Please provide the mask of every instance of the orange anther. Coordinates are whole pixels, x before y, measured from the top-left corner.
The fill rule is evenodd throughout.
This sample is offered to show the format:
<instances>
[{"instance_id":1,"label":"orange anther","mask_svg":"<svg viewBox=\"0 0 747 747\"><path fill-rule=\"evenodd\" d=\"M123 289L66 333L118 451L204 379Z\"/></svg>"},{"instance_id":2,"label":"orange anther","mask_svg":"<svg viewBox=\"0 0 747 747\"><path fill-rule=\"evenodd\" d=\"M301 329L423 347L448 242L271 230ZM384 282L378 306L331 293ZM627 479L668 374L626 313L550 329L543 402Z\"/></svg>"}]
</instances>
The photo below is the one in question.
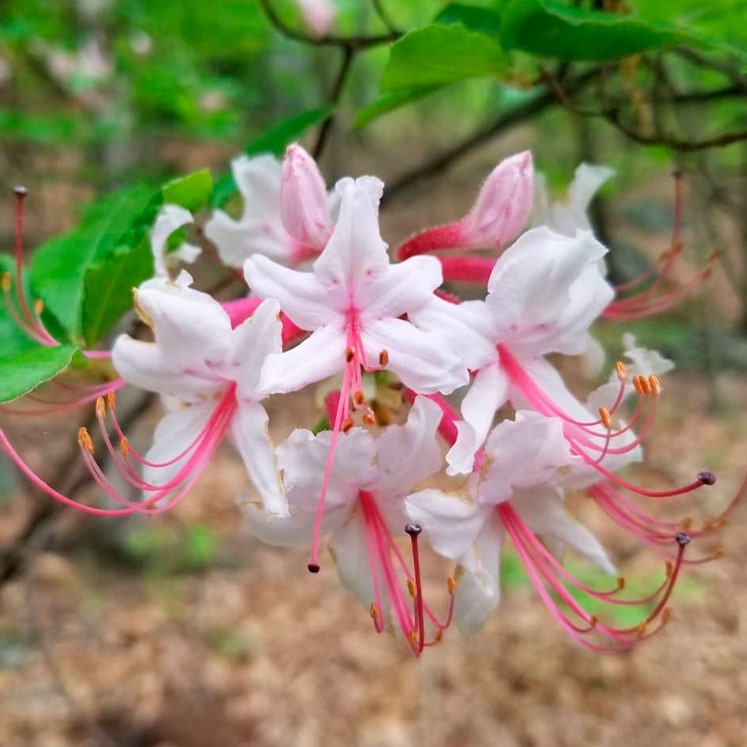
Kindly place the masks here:
<instances>
[{"instance_id":1,"label":"orange anther","mask_svg":"<svg viewBox=\"0 0 747 747\"><path fill-rule=\"evenodd\" d=\"M375 620L379 617L379 613L378 606L376 603L371 603L369 611L370 617Z\"/></svg>"},{"instance_id":2,"label":"orange anther","mask_svg":"<svg viewBox=\"0 0 747 747\"><path fill-rule=\"evenodd\" d=\"M643 396L643 391L641 385L641 377L637 375L633 377L632 382L635 391L639 396Z\"/></svg>"},{"instance_id":3,"label":"orange anther","mask_svg":"<svg viewBox=\"0 0 747 747\"><path fill-rule=\"evenodd\" d=\"M343 433L347 433L354 425L354 421L350 418L346 418L348 419L344 420L341 426L341 429Z\"/></svg>"},{"instance_id":4,"label":"orange anther","mask_svg":"<svg viewBox=\"0 0 747 747\"><path fill-rule=\"evenodd\" d=\"M349 363L354 359L355 355L355 351L352 347L348 347L345 352L345 358L347 363Z\"/></svg>"},{"instance_id":5,"label":"orange anther","mask_svg":"<svg viewBox=\"0 0 747 747\"><path fill-rule=\"evenodd\" d=\"M125 437L122 437L119 444L120 451L124 456L128 456L130 454L131 450L129 439Z\"/></svg>"},{"instance_id":6,"label":"orange anther","mask_svg":"<svg viewBox=\"0 0 747 747\"><path fill-rule=\"evenodd\" d=\"M453 594L456 591L457 583L455 578L449 575L446 580L447 590L449 594Z\"/></svg>"},{"instance_id":7,"label":"orange anther","mask_svg":"<svg viewBox=\"0 0 747 747\"><path fill-rule=\"evenodd\" d=\"M353 400L354 404L358 407L362 406L365 402L365 396L363 392L359 390L353 394Z\"/></svg>"},{"instance_id":8,"label":"orange anther","mask_svg":"<svg viewBox=\"0 0 747 747\"><path fill-rule=\"evenodd\" d=\"M651 390L651 394L654 396L658 396L661 390L660 381L656 375L652 374L648 378L648 384Z\"/></svg>"},{"instance_id":9,"label":"orange anther","mask_svg":"<svg viewBox=\"0 0 747 747\"><path fill-rule=\"evenodd\" d=\"M636 637L640 639L644 637L647 631L648 625L645 621L638 625L636 632Z\"/></svg>"},{"instance_id":10,"label":"orange anther","mask_svg":"<svg viewBox=\"0 0 747 747\"><path fill-rule=\"evenodd\" d=\"M622 382L626 381L628 374L627 368L625 364L621 361L617 361L616 366L616 371L618 379Z\"/></svg>"},{"instance_id":11,"label":"orange anther","mask_svg":"<svg viewBox=\"0 0 747 747\"><path fill-rule=\"evenodd\" d=\"M609 412L607 408L603 406L598 409L600 419L605 428L609 430L611 427L611 417Z\"/></svg>"},{"instance_id":12,"label":"orange anther","mask_svg":"<svg viewBox=\"0 0 747 747\"><path fill-rule=\"evenodd\" d=\"M112 390L112 391L108 392L106 396L106 402L109 409L113 411L116 409L116 403L117 401L116 392Z\"/></svg>"},{"instance_id":13,"label":"orange anther","mask_svg":"<svg viewBox=\"0 0 747 747\"><path fill-rule=\"evenodd\" d=\"M644 376L640 376L639 379L641 390L643 395L647 396L651 395L651 387L648 378Z\"/></svg>"},{"instance_id":14,"label":"orange anther","mask_svg":"<svg viewBox=\"0 0 747 747\"><path fill-rule=\"evenodd\" d=\"M2 288L5 293L9 292L11 288L12 284L12 277L10 272L5 272L2 276Z\"/></svg>"},{"instance_id":15,"label":"orange anther","mask_svg":"<svg viewBox=\"0 0 747 747\"><path fill-rule=\"evenodd\" d=\"M625 577L621 576L617 578L617 588L620 590L624 589L626 584L626 581Z\"/></svg>"},{"instance_id":16,"label":"orange anther","mask_svg":"<svg viewBox=\"0 0 747 747\"><path fill-rule=\"evenodd\" d=\"M377 420L375 415L371 412L366 412L363 417L364 424L369 426L373 426L377 424Z\"/></svg>"},{"instance_id":17,"label":"orange anther","mask_svg":"<svg viewBox=\"0 0 747 747\"><path fill-rule=\"evenodd\" d=\"M106 414L106 405L103 397L97 397L95 404L95 413L97 418L101 419L105 418Z\"/></svg>"},{"instance_id":18,"label":"orange anther","mask_svg":"<svg viewBox=\"0 0 747 747\"><path fill-rule=\"evenodd\" d=\"M416 584L414 580L408 577L407 581L407 585L408 591L411 597L415 597L417 592Z\"/></svg>"},{"instance_id":19,"label":"orange anther","mask_svg":"<svg viewBox=\"0 0 747 747\"><path fill-rule=\"evenodd\" d=\"M387 350L383 349L380 353L379 358L379 362L382 367L386 367L389 363L389 354Z\"/></svg>"},{"instance_id":20,"label":"orange anther","mask_svg":"<svg viewBox=\"0 0 747 747\"><path fill-rule=\"evenodd\" d=\"M37 299L34 303L34 311L37 317L41 315L44 309L44 303L42 299Z\"/></svg>"},{"instance_id":21,"label":"orange anther","mask_svg":"<svg viewBox=\"0 0 747 747\"><path fill-rule=\"evenodd\" d=\"M661 619L661 624L664 625L668 623L672 619L673 611L671 607L665 607L662 612Z\"/></svg>"},{"instance_id":22,"label":"orange anther","mask_svg":"<svg viewBox=\"0 0 747 747\"><path fill-rule=\"evenodd\" d=\"M92 440L88 431L86 427L82 426L78 432L78 442L80 447L92 454L94 453L94 448Z\"/></svg>"}]
</instances>

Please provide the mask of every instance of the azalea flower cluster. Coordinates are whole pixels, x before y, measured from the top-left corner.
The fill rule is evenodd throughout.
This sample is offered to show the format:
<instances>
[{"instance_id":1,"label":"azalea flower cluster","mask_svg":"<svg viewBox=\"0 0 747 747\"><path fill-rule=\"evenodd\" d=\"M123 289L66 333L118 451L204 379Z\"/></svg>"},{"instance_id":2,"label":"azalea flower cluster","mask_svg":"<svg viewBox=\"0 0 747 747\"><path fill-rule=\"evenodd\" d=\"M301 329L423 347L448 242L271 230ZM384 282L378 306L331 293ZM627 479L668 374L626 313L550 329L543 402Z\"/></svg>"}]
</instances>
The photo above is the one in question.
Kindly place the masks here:
<instances>
[{"instance_id":1,"label":"azalea flower cluster","mask_svg":"<svg viewBox=\"0 0 747 747\"><path fill-rule=\"evenodd\" d=\"M238 220L218 209L203 227L223 263L244 273L247 296L224 304L192 286L193 278L173 263L194 261L200 249L187 244L168 254L168 237L193 219L184 208L165 207L152 230L155 276L135 290L135 310L153 334L149 340L120 335L110 353L119 379L92 394L107 458L141 495L132 501L115 486L98 462L89 431L79 431L81 455L112 506L80 505L45 483L28 468L1 430L0 441L27 476L54 498L98 516L164 512L184 499L225 440L237 449L252 487L238 502L255 537L272 545L310 547L309 572L321 570L325 540L341 579L368 609L377 632L394 626L416 654L439 639L452 620L464 635L479 631L499 601L502 544L508 539L553 618L576 640L595 651L627 648L656 632L670 618L669 600L683 562L704 562L713 555L685 553L691 541L716 529L740 496L736 495L718 519L699 525L656 518L638 499L665 501L715 483L714 474L701 470L688 485L652 491L617 472L642 460L642 441L653 423L662 375L672 364L624 337L626 363L618 362L608 380L582 400L570 390L555 363L560 356L582 356L597 374L604 359L589 330L598 317L631 318L666 309L706 277L707 269L683 291L668 292L666 278L679 250L677 235L651 275L627 286L623 298L606 278L605 247L593 236L585 209L610 170L583 165L563 205L536 197L532 159L526 151L502 161L486 179L471 210L460 221L423 230L395 247L393 262L379 228L379 203L385 185L375 177L343 178L329 191L314 161L299 145L291 145L282 162L269 155L234 160L233 175L245 204ZM567 497L582 491L618 525L666 557L662 582L640 598L631 598L599 540L566 509ZM146 454L136 451L118 420L114 390L127 384L160 394L165 412ZM266 401L302 389L314 393L322 411L278 444L271 438ZM441 600L426 600L420 562L426 545L454 564ZM577 577L561 561L568 548L611 576L607 588L599 589ZM53 344L24 299L17 317L42 344ZM640 608L639 623L621 627L610 612L616 605ZM472 300L461 301L445 283L472 283Z\"/></svg>"}]
</instances>

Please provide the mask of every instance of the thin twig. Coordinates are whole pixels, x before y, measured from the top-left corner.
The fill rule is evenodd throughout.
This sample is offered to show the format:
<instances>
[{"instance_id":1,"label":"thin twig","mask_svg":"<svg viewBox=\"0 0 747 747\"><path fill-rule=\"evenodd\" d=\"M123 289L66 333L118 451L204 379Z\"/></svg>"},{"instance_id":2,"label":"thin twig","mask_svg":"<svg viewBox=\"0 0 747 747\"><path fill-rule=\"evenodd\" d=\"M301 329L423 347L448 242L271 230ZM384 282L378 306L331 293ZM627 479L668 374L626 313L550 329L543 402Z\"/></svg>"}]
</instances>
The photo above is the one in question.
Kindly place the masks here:
<instances>
[{"instance_id":1,"label":"thin twig","mask_svg":"<svg viewBox=\"0 0 747 747\"><path fill-rule=\"evenodd\" d=\"M345 82L350 71L356 50L350 46L346 46L341 49L343 55L340 67L329 97L329 104L332 108L331 112L327 116L322 123L317 138L316 142L312 150L312 155L315 160L319 160L324 149L328 137L332 130L336 114L335 108L339 101Z\"/></svg>"},{"instance_id":2,"label":"thin twig","mask_svg":"<svg viewBox=\"0 0 747 747\"><path fill-rule=\"evenodd\" d=\"M441 153L388 183L382 199L382 205L386 204L401 192L408 189L420 181L440 174L454 162L472 150L507 130L542 112L558 102L555 92L548 87L529 100L518 105L500 117L489 126L478 131L453 147ZM577 93L595 77L597 70L590 70L570 80L565 89L565 94Z\"/></svg>"},{"instance_id":3,"label":"thin twig","mask_svg":"<svg viewBox=\"0 0 747 747\"><path fill-rule=\"evenodd\" d=\"M401 33L397 28L391 18L385 10L381 1L382 0L371 0L374 9L382 23L388 30L390 33L400 35Z\"/></svg>"}]
</instances>

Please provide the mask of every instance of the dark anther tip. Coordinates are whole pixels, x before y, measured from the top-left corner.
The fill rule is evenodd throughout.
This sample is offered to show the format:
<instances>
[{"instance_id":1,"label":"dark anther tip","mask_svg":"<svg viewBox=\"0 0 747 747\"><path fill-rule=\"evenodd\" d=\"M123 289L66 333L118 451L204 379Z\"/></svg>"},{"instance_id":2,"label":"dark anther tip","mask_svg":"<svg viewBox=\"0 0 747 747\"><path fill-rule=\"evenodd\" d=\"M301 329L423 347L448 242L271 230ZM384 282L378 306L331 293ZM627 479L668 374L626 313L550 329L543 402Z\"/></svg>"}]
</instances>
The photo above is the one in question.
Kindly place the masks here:
<instances>
[{"instance_id":1,"label":"dark anther tip","mask_svg":"<svg viewBox=\"0 0 747 747\"><path fill-rule=\"evenodd\" d=\"M697 473L697 478L702 484L710 486L716 484L716 477L714 473L708 470L704 470Z\"/></svg>"},{"instance_id":2,"label":"dark anther tip","mask_svg":"<svg viewBox=\"0 0 747 747\"><path fill-rule=\"evenodd\" d=\"M24 197L29 193L26 187L22 185L16 185L12 188L15 194L20 197Z\"/></svg>"},{"instance_id":3,"label":"dark anther tip","mask_svg":"<svg viewBox=\"0 0 747 747\"><path fill-rule=\"evenodd\" d=\"M405 532L412 537L419 535L422 531L422 527L418 524L414 523L408 523L405 527Z\"/></svg>"},{"instance_id":4,"label":"dark anther tip","mask_svg":"<svg viewBox=\"0 0 747 747\"><path fill-rule=\"evenodd\" d=\"M690 543L691 539L690 535L684 532L680 532L675 535L675 539L678 544L683 547Z\"/></svg>"},{"instance_id":5,"label":"dark anther tip","mask_svg":"<svg viewBox=\"0 0 747 747\"><path fill-rule=\"evenodd\" d=\"M320 565L315 563L309 563L307 566L308 571L315 574L320 572Z\"/></svg>"}]
</instances>

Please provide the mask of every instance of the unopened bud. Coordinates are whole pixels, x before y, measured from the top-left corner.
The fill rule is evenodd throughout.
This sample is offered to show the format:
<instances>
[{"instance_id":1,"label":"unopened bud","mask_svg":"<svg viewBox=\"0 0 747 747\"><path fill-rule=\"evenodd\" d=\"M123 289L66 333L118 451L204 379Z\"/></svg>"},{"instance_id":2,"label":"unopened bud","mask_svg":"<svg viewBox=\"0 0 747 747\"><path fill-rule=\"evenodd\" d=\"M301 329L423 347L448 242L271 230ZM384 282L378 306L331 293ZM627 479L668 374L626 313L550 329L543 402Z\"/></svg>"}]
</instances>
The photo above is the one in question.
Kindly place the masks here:
<instances>
[{"instance_id":1,"label":"unopened bud","mask_svg":"<svg viewBox=\"0 0 747 747\"><path fill-rule=\"evenodd\" d=\"M460 223L464 234L463 241L466 248L476 248L499 247L509 242L519 234L526 224L532 207L533 191L533 164L531 155L527 150L500 162L490 174L483 185L471 211Z\"/></svg>"},{"instance_id":2,"label":"unopened bud","mask_svg":"<svg viewBox=\"0 0 747 747\"><path fill-rule=\"evenodd\" d=\"M326 245L332 232L332 228L327 203L327 195L325 183L313 159L300 145L294 144L287 148L282 167L280 206L283 224L287 232L295 239L306 246L321 251Z\"/></svg>"},{"instance_id":3,"label":"unopened bud","mask_svg":"<svg viewBox=\"0 0 747 747\"><path fill-rule=\"evenodd\" d=\"M331 0L296 0L296 4L300 12L307 30L316 38L321 38L328 35L335 21L337 13L337 9Z\"/></svg>"}]
</instances>

